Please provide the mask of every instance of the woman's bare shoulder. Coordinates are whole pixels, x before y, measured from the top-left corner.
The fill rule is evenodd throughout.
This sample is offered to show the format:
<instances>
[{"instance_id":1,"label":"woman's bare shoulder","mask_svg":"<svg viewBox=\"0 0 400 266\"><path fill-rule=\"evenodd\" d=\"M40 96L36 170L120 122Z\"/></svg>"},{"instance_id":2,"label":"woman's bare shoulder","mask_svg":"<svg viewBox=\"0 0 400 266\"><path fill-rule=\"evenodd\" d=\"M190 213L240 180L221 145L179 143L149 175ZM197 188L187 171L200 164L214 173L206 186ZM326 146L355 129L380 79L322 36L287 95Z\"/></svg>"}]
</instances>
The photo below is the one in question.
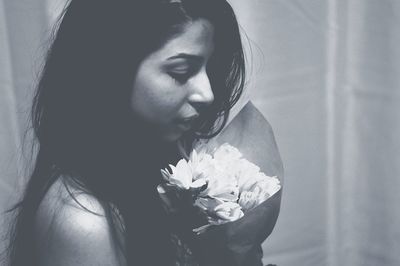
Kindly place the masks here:
<instances>
[{"instance_id":1,"label":"woman's bare shoulder","mask_svg":"<svg viewBox=\"0 0 400 266\"><path fill-rule=\"evenodd\" d=\"M111 235L105 214L104 208L96 198L86 193L79 193L75 194L76 201L70 196L62 180L58 179L50 188L43 199L39 207L36 215L35 228L35 234L37 243L40 265L124 265L123 257L116 246Z\"/></svg>"}]
</instances>

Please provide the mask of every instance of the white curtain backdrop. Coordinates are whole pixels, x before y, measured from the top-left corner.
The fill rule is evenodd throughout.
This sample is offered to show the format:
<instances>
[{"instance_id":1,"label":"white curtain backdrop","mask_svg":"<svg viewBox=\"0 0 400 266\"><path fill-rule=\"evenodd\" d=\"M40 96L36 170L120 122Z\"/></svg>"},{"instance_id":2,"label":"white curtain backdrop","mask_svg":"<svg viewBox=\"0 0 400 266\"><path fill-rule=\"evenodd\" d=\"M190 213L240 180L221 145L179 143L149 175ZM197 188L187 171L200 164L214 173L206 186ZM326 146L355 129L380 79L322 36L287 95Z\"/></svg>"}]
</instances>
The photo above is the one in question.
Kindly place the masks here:
<instances>
[{"instance_id":1,"label":"white curtain backdrop","mask_svg":"<svg viewBox=\"0 0 400 266\"><path fill-rule=\"evenodd\" d=\"M400 137L400 0L231 0L240 22L250 41L245 41L249 58L252 62L248 86L244 99L250 98L272 124L285 167L285 184L280 216L274 231L264 244L265 262L285 266L331 266L346 265L353 266L400 265ZM25 174L27 152L21 152L30 100L46 46L46 36L58 12L66 0L0 0L0 212L11 205L26 179Z\"/></svg>"}]
</instances>

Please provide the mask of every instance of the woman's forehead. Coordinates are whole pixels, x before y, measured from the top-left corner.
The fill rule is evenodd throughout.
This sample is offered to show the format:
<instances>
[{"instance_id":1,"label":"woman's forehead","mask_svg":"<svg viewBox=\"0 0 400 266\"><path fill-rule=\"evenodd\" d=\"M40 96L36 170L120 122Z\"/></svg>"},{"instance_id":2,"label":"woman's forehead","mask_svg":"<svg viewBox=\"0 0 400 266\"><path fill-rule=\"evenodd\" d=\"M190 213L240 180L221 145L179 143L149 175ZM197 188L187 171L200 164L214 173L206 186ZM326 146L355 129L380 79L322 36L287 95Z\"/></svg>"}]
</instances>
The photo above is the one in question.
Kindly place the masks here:
<instances>
[{"instance_id":1,"label":"woman's forehead","mask_svg":"<svg viewBox=\"0 0 400 266\"><path fill-rule=\"evenodd\" d=\"M182 27L182 32L167 41L159 50L155 51L152 55L160 58L159 59L165 60L179 54L185 54L199 56L205 58L209 58L214 50L214 27L208 20L204 19L198 19L189 22Z\"/></svg>"}]
</instances>

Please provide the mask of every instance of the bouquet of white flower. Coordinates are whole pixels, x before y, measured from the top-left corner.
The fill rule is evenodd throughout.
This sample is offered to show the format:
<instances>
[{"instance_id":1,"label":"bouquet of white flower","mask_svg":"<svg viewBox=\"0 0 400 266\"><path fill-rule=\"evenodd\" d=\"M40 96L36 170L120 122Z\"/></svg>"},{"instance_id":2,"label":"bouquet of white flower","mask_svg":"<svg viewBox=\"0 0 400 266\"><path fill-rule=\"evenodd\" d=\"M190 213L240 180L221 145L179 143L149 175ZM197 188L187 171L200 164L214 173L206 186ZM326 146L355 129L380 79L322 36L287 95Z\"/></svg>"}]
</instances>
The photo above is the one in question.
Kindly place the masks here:
<instances>
[{"instance_id":1,"label":"bouquet of white flower","mask_svg":"<svg viewBox=\"0 0 400 266\"><path fill-rule=\"evenodd\" d=\"M254 237L260 238L259 232L265 230L264 228L254 231L256 225L265 225L257 212L248 214L252 210L264 202L280 190L280 183L276 176L271 177L261 172L259 167L244 158L237 148L225 143L209 153L206 144L200 144L191 152L189 160L181 159L176 166L170 165L170 170L166 169L161 170L165 183L159 185L158 190L169 211L175 210L179 203L173 203L173 197L169 192L181 195L174 198L184 200L182 195L188 195L186 200L203 211L208 223L192 230L198 235L204 234L212 227L243 219L243 221L218 229L223 231L225 235L230 232L237 236L240 232L242 227L247 234L237 241L221 244L221 247L240 243L238 249L239 253L230 255L231 260L238 261L238 255L249 252L243 244L252 235L251 231L258 233ZM198 238L204 240L210 237L214 238L221 234L215 232ZM225 237L218 237L220 242ZM252 243L260 243L253 239ZM219 241L213 240L214 245Z\"/></svg>"},{"instance_id":2,"label":"bouquet of white flower","mask_svg":"<svg viewBox=\"0 0 400 266\"><path fill-rule=\"evenodd\" d=\"M161 170L165 183L159 186L158 189L164 200L168 200L164 194L168 191L174 190L181 193L185 193L184 191L191 193L194 205L201 208L207 216L208 224L199 228L193 230L199 234L205 231L209 226L222 224L238 220L246 213L266 200L280 190L280 183L276 176L271 177L261 172L259 167L244 158L238 149L226 143L217 148L214 151L208 152L206 143L201 143L192 152L188 161L181 159L176 166L169 165L170 170L166 169Z\"/></svg>"},{"instance_id":3,"label":"bouquet of white flower","mask_svg":"<svg viewBox=\"0 0 400 266\"><path fill-rule=\"evenodd\" d=\"M227 130L215 142L198 142L190 154L188 160L182 159L175 165L169 165L169 169L161 169L164 182L157 188L166 210L178 220L184 220L186 224L178 223L180 227L186 227L192 231L191 239L189 244L201 265L261 265L262 253L261 244L271 232L275 224L279 212L281 185L277 176L268 176L258 166L247 159L239 149L228 143L240 139L235 136L232 139ZM261 148L266 148L258 138L248 134L246 140L236 144L256 161L260 157L265 160L265 155L258 152L253 148L250 153L247 146L260 143ZM243 124L238 120L247 116L243 113L248 109L244 108L230 126L231 129ZM264 160L260 160L266 170L274 167L265 167ZM182 218L187 216L191 216L191 219ZM190 215L179 216L183 213Z\"/></svg>"}]
</instances>

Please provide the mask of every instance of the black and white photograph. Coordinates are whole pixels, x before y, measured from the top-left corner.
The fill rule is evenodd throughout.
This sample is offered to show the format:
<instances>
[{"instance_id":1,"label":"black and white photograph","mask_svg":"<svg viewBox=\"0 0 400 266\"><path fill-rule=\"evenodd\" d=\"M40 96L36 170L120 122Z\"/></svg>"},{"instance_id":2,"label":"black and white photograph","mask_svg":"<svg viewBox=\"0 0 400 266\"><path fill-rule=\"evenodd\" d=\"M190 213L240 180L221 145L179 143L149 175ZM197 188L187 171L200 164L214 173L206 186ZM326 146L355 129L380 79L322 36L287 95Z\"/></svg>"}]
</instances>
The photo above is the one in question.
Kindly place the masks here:
<instances>
[{"instance_id":1,"label":"black and white photograph","mask_svg":"<svg viewBox=\"0 0 400 266\"><path fill-rule=\"evenodd\" d=\"M0 0L0 266L400 266L400 1L396 0Z\"/></svg>"}]
</instances>

